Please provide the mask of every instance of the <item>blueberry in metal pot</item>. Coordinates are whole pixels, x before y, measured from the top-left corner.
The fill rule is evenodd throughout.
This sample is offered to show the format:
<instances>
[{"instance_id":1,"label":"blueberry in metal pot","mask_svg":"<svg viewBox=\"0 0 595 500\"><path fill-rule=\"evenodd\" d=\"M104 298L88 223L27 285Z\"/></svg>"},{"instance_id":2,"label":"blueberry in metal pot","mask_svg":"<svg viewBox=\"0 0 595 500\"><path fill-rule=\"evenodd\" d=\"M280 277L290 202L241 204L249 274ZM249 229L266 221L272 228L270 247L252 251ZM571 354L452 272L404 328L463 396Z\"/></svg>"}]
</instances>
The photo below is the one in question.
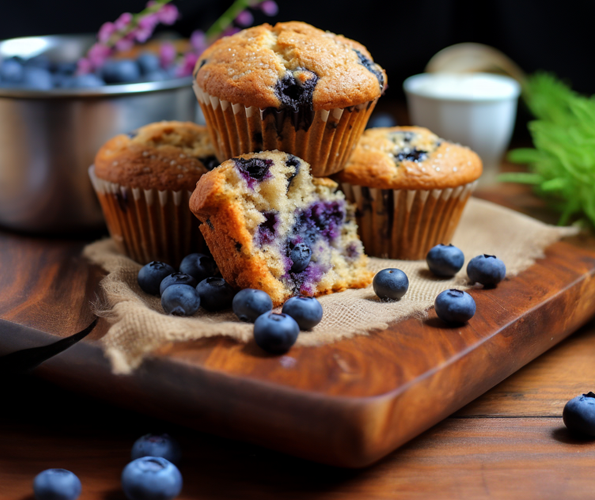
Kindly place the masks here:
<instances>
[{"instance_id":1,"label":"blueberry in metal pot","mask_svg":"<svg viewBox=\"0 0 595 500\"><path fill-rule=\"evenodd\" d=\"M125 83L133 83L138 81L141 76L139 66L135 61L128 59L120 59L116 60L109 60L105 62L101 72L102 76L106 83L110 84Z\"/></svg>"},{"instance_id":2,"label":"blueberry in metal pot","mask_svg":"<svg viewBox=\"0 0 595 500\"><path fill-rule=\"evenodd\" d=\"M248 288L240 291L234 296L232 304L233 311L240 320L246 322L255 322L258 317L267 312L272 311L273 307L272 299L270 297L267 293L261 290Z\"/></svg>"}]
</instances>

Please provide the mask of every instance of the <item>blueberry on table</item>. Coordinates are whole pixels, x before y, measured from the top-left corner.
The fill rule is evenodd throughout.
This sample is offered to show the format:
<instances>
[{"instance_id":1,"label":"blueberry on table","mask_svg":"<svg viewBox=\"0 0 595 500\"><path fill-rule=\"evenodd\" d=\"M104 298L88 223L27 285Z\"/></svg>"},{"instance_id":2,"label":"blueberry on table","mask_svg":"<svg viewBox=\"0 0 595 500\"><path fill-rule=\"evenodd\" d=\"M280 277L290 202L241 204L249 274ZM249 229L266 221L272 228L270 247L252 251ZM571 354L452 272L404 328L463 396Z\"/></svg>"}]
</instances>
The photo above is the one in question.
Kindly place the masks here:
<instances>
[{"instance_id":1,"label":"blueberry on table","mask_svg":"<svg viewBox=\"0 0 595 500\"><path fill-rule=\"evenodd\" d=\"M306 269L306 268L310 262L312 253L311 248L307 244L302 242L295 245L290 251L289 256L292 262L291 272L298 273Z\"/></svg>"},{"instance_id":2,"label":"blueberry on table","mask_svg":"<svg viewBox=\"0 0 595 500\"><path fill-rule=\"evenodd\" d=\"M161 303L164 310L167 314L178 316L191 316L199 310L201 301L200 300L200 296L195 287L185 284L175 284L167 287L164 291L161 297Z\"/></svg>"},{"instance_id":3,"label":"blueberry on table","mask_svg":"<svg viewBox=\"0 0 595 500\"><path fill-rule=\"evenodd\" d=\"M75 500L79 497L82 487L79 478L73 473L67 470L57 468L55 469L48 469L38 474L35 478L33 483L34 495L36 500Z\"/></svg>"},{"instance_id":4,"label":"blueberry on table","mask_svg":"<svg viewBox=\"0 0 595 500\"><path fill-rule=\"evenodd\" d=\"M563 422L570 431L580 434L595 437L595 395L592 391L588 393L578 396L568 401L563 410Z\"/></svg>"},{"instance_id":5,"label":"blueberry on table","mask_svg":"<svg viewBox=\"0 0 595 500\"><path fill-rule=\"evenodd\" d=\"M174 464L163 458L145 456L132 461L124 469L121 476L122 489L129 500L170 500L176 497L180 492L182 488L182 477L180 472Z\"/></svg>"},{"instance_id":6,"label":"blueberry on table","mask_svg":"<svg viewBox=\"0 0 595 500\"><path fill-rule=\"evenodd\" d=\"M275 354L282 354L287 352L295 343L299 334L299 326L293 318L286 314L278 314L270 312L262 315L257 318L254 325L254 338L257 345L265 351Z\"/></svg>"},{"instance_id":7,"label":"blueberry on table","mask_svg":"<svg viewBox=\"0 0 595 500\"><path fill-rule=\"evenodd\" d=\"M209 277L200 282L196 288L201 298L201 304L207 311L217 311L231 307L233 299L236 293L234 289L221 277Z\"/></svg>"},{"instance_id":8,"label":"blueberry on table","mask_svg":"<svg viewBox=\"0 0 595 500\"><path fill-rule=\"evenodd\" d=\"M390 268L379 271L375 276L373 280L373 288L376 294L380 299L387 300L396 300L402 298L408 290L409 283L407 275L401 270L394 268Z\"/></svg>"},{"instance_id":9,"label":"blueberry on table","mask_svg":"<svg viewBox=\"0 0 595 500\"><path fill-rule=\"evenodd\" d=\"M310 330L322 320L323 310L319 301L315 297L297 296L287 300L283 306L282 313L286 314L294 319L298 324L301 330Z\"/></svg>"},{"instance_id":10,"label":"blueberry on table","mask_svg":"<svg viewBox=\"0 0 595 500\"><path fill-rule=\"evenodd\" d=\"M456 289L450 289L440 293L435 300L435 310L438 317L448 323L464 323L473 317L476 311L476 305L474 299L466 292Z\"/></svg>"},{"instance_id":11,"label":"blueberry on table","mask_svg":"<svg viewBox=\"0 0 595 500\"><path fill-rule=\"evenodd\" d=\"M163 279L160 284L159 289L160 295L162 295L167 287L174 285L182 285L180 284L189 285L195 288L197 281L193 277L187 274L180 272L174 272Z\"/></svg>"},{"instance_id":12,"label":"blueberry on table","mask_svg":"<svg viewBox=\"0 0 595 500\"><path fill-rule=\"evenodd\" d=\"M141 76L139 66L135 61L128 59L120 59L116 60L109 60L105 62L101 72L101 75L107 84L130 83L137 82Z\"/></svg>"},{"instance_id":13,"label":"blueberry on table","mask_svg":"<svg viewBox=\"0 0 595 500\"><path fill-rule=\"evenodd\" d=\"M134 460L146 456L159 457L163 458L176 465L178 465L181 459L181 449L179 443L167 434L146 434L135 441L131 453L131 459Z\"/></svg>"},{"instance_id":14,"label":"blueberry on table","mask_svg":"<svg viewBox=\"0 0 595 500\"><path fill-rule=\"evenodd\" d=\"M441 277L452 277L463 267L464 261L464 255L462 251L451 244L448 245L440 244L431 248L426 257L426 261L431 272L435 275Z\"/></svg>"},{"instance_id":15,"label":"blueberry on table","mask_svg":"<svg viewBox=\"0 0 595 500\"><path fill-rule=\"evenodd\" d=\"M207 255L197 253L193 253L185 256L180 265L180 272L187 274L195 278L198 283L209 277L215 276L218 272L217 266L213 258Z\"/></svg>"},{"instance_id":16,"label":"blueberry on table","mask_svg":"<svg viewBox=\"0 0 595 500\"><path fill-rule=\"evenodd\" d=\"M235 295L232 302L232 307L235 314L241 321L254 323L258 317L267 312L272 311L273 307L272 299L270 297L267 293L261 290L248 288L242 290Z\"/></svg>"},{"instance_id":17,"label":"blueberry on table","mask_svg":"<svg viewBox=\"0 0 595 500\"><path fill-rule=\"evenodd\" d=\"M503 261L492 255L485 254L472 258L467 267L467 272L469 279L472 283L479 283L485 286L493 286L502 281L506 274L506 268Z\"/></svg>"},{"instance_id":18,"label":"blueberry on table","mask_svg":"<svg viewBox=\"0 0 595 500\"><path fill-rule=\"evenodd\" d=\"M142 267L138 274L137 280L139 285L144 292L153 295L160 295L160 285L164 278L175 272L173 267L165 263L157 261L153 261Z\"/></svg>"}]
</instances>

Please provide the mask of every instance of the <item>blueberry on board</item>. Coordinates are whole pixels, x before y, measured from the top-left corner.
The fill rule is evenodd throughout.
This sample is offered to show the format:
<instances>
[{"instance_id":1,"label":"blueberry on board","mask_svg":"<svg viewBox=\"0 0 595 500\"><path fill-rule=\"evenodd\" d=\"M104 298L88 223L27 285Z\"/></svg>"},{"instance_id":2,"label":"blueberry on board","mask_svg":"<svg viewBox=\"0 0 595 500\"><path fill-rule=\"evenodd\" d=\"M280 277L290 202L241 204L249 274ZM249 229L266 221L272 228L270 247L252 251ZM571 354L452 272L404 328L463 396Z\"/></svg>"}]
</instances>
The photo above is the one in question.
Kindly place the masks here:
<instances>
[{"instance_id":1,"label":"blueberry on board","mask_svg":"<svg viewBox=\"0 0 595 500\"><path fill-rule=\"evenodd\" d=\"M435 310L438 317L444 321L450 323L464 323L474 316L476 309L476 305L474 299L467 293L463 291L455 289L450 289L440 293L435 300Z\"/></svg>"},{"instance_id":2,"label":"blueberry on board","mask_svg":"<svg viewBox=\"0 0 595 500\"><path fill-rule=\"evenodd\" d=\"M232 307L235 314L241 321L254 323L258 317L267 312L272 311L273 307L272 299L270 297L267 293L261 290L248 288L240 291L234 296L232 303Z\"/></svg>"},{"instance_id":3,"label":"blueberry on board","mask_svg":"<svg viewBox=\"0 0 595 500\"><path fill-rule=\"evenodd\" d=\"M463 267L464 261L464 255L462 251L451 244L448 245L440 244L431 248L426 257L426 261L431 272L437 276L442 277L452 277Z\"/></svg>"},{"instance_id":4,"label":"blueberry on board","mask_svg":"<svg viewBox=\"0 0 595 500\"><path fill-rule=\"evenodd\" d=\"M131 459L134 460L146 456L159 457L163 458L176 465L178 465L181 459L181 448L178 442L166 434L146 434L135 441L131 451Z\"/></svg>"},{"instance_id":5,"label":"blueberry on board","mask_svg":"<svg viewBox=\"0 0 595 500\"><path fill-rule=\"evenodd\" d=\"M153 295L160 295L160 285L164 278L175 272L173 267L165 263L157 261L153 261L142 267L138 274L137 280L139 285L144 292Z\"/></svg>"},{"instance_id":6,"label":"blueberry on board","mask_svg":"<svg viewBox=\"0 0 595 500\"><path fill-rule=\"evenodd\" d=\"M257 318L254 324L254 338L257 345L265 351L275 354L282 354L287 352L297 340L300 328L296 321L290 316L284 313L280 314L270 312L262 315Z\"/></svg>"},{"instance_id":7,"label":"blueberry on board","mask_svg":"<svg viewBox=\"0 0 595 500\"><path fill-rule=\"evenodd\" d=\"M48 469L38 474L35 478L33 483L34 495L36 500L75 500L79 497L82 487L80 480L75 474L67 470L57 468L55 469Z\"/></svg>"},{"instance_id":8,"label":"blueberry on board","mask_svg":"<svg viewBox=\"0 0 595 500\"><path fill-rule=\"evenodd\" d=\"M569 430L576 433L595 437L595 393L589 391L589 393L578 396L568 401L563 410L563 419L564 423Z\"/></svg>"},{"instance_id":9,"label":"blueberry on board","mask_svg":"<svg viewBox=\"0 0 595 500\"><path fill-rule=\"evenodd\" d=\"M105 62L101 74L106 83L110 84L127 83L132 83L138 81L141 75L139 67L136 61L128 59L121 59L117 60L109 60Z\"/></svg>"},{"instance_id":10,"label":"blueberry on board","mask_svg":"<svg viewBox=\"0 0 595 500\"><path fill-rule=\"evenodd\" d=\"M228 308L232 305L232 302L235 295L235 291L222 277L209 277L200 282L196 288L200 295L201 299L201 304L207 311L216 311Z\"/></svg>"},{"instance_id":11,"label":"blueberry on board","mask_svg":"<svg viewBox=\"0 0 595 500\"><path fill-rule=\"evenodd\" d=\"M160 295L164 295L163 294L166 288L172 285L176 284L181 285L179 284L189 285L195 287L197 283L196 279L189 275L181 272L175 272L163 278L160 284L159 289Z\"/></svg>"},{"instance_id":12,"label":"blueberry on board","mask_svg":"<svg viewBox=\"0 0 595 500\"><path fill-rule=\"evenodd\" d=\"M198 253L193 253L185 256L180 265L180 272L187 274L195 278L198 283L209 277L215 276L218 272L217 266L213 258L210 256Z\"/></svg>"},{"instance_id":13,"label":"blueberry on board","mask_svg":"<svg viewBox=\"0 0 595 500\"><path fill-rule=\"evenodd\" d=\"M121 476L122 489L129 500L170 500L178 496L182 488L182 477L180 472L176 466L164 458L145 456L132 461L124 469Z\"/></svg>"},{"instance_id":14,"label":"blueberry on board","mask_svg":"<svg viewBox=\"0 0 595 500\"><path fill-rule=\"evenodd\" d=\"M502 281L506 274L506 268L503 261L492 255L483 254L473 258L468 264L467 268L467 272L469 279L472 283L479 283L485 286L493 286Z\"/></svg>"},{"instance_id":15,"label":"blueberry on board","mask_svg":"<svg viewBox=\"0 0 595 500\"><path fill-rule=\"evenodd\" d=\"M287 300L283 306L282 312L292 317L298 324L301 330L310 330L322 320L323 310L319 301L315 297L297 296Z\"/></svg>"},{"instance_id":16,"label":"blueberry on board","mask_svg":"<svg viewBox=\"0 0 595 500\"><path fill-rule=\"evenodd\" d=\"M380 299L387 300L396 300L402 298L408 290L409 282L407 275L401 270L394 268L390 268L379 271L375 276L373 280L373 287L376 294Z\"/></svg>"},{"instance_id":17,"label":"blueberry on board","mask_svg":"<svg viewBox=\"0 0 595 500\"><path fill-rule=\"evenodd\" d=\"M289 256L292 262L291 272L296 273L303 271L307 267L310 262L312 253L311 248L307 244L302 242L295 245L290 251Z\"/></svg>"},{"instance_id":18,"label":"blueberry on board","mask_svg":"<svg viewBox=\"0 0 595 500\"><path fill-rule=\"evenodd\" d=\"M142 52L138 57L136 61L141 72L145 77L153 72L160 71L161 67L159 57L155 54L151 52Z\"/></svg>"},{"instance_id":19,"label":"blueberry on board","mask_svg":"<svg viewBox=\"0 0 595 500\"><path fill-rule=\"evenodd\" d=\"M164 311L168 314L176 316L191 316L199 310L200 306L200 295L194 286L183 284L175 284L167 287L164 291L161 297L161 303Z\"/></svg>"},{"instance_id":20,"label":"blueberry on board","mask_svg":"<svg viewBox=\"0 0 595 500\"><path fill-rule=\"evenodd\" d=\"M35 67L26 67L24 70L21 86L24 88L36 90L49 90L54 87L52 74L46 69Z\"/></svg>"},{"instance_id":21,"label":"blueberry on board","mask_svg":"<svg viewBox=\"0 0 595 500\"><path fill-rule=\"evenodd\" d=\"M385 112L375 112L369 120L366 128L389 127L393 127L397 125L396 121L392 114Z\"/></svg>"},{"instance_id":22,"label":"blueberry on board","mask_svg":"<svg viewBox=\"0 0 595 500\"><path fill-rule=\"evenodd\" d=\"M7 83L18 84L23 80L24 74L24 68L22 64L17 60L13 58L5 59L0 63L0 80Z\"/></svg>"}]
</instances>

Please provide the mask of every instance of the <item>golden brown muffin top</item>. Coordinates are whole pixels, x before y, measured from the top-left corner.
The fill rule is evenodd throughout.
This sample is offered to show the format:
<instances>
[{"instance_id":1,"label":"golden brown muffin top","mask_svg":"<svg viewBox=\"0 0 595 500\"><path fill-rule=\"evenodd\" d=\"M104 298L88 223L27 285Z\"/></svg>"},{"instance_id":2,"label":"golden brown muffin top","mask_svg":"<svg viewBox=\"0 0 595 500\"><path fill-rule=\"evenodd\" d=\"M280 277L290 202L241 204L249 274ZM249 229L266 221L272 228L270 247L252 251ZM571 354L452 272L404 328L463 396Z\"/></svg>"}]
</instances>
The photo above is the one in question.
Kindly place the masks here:
<instances>
[{"instance_id":1,"label":"golden brown muffin top","mask_svg":"<svg viewBox=\"0 0 595 500\"><path fill-rule=\"evenodd\" d=\"M265 24L247 29L232 36L220 39L208 48L196 63L195 74L196 83L206 93L232 103L261 108L296 107L306 101L311 101L314 111L348 107L374 100L381 95L386 84L386 73L381 67L374 63L369 53L363 45L342 36L320 30L303 22L287 22L274 25Z\"/></svg>"},{"instance_id":2,"label":"golden brown muffin top","mask_svg":"<svg viewBox=\"0 0 595 500\"><path fill-rule=\"evenodd\" d=\"M197 182L204 173L219 165L206 128L190 122L164 121L146 125L131 133L118 135L104 144L97 153L95 160L95 173L98 178L112 182L135 188L179 191L185 189L192 192Z\"/></svg>"},{"instance_id":3,"label":"golden brown muffin top","mask_svg":"<svg viewBox=\"0 0 595 500\"><path fill-rule=\"evenodd\" d=\"M361 186L383 189L400 189L423 190L453 188L472 182L479 178L482 172L482 162L478 155L466 147L440 139L427 129L420 127L396 127L386 128L380 127L366 130L359 142L345 169L335 176L339 181Z\"/></svg>"}]
</instances>

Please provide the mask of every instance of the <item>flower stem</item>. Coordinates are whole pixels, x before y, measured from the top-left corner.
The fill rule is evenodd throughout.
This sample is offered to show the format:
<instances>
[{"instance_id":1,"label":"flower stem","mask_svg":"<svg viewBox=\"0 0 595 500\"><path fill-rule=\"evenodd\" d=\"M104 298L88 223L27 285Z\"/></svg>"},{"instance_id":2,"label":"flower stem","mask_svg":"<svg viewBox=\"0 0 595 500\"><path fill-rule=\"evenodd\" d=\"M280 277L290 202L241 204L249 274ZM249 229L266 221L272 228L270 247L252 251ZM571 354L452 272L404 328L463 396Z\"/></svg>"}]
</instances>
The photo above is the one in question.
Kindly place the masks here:
<instances>
[{"instance_id":1,"label":"flower stem","mask_svg":"<svg viewBox=\"0 0 595 500\"><path fill-rule=\"evenodd\" d=\"M264 0L236 0L211 27L207 30L206 35L207 41L210 43L220 35L225 29L231 25L240 12L249 7L257 5Z\"/></svg>"}]
</instances>

